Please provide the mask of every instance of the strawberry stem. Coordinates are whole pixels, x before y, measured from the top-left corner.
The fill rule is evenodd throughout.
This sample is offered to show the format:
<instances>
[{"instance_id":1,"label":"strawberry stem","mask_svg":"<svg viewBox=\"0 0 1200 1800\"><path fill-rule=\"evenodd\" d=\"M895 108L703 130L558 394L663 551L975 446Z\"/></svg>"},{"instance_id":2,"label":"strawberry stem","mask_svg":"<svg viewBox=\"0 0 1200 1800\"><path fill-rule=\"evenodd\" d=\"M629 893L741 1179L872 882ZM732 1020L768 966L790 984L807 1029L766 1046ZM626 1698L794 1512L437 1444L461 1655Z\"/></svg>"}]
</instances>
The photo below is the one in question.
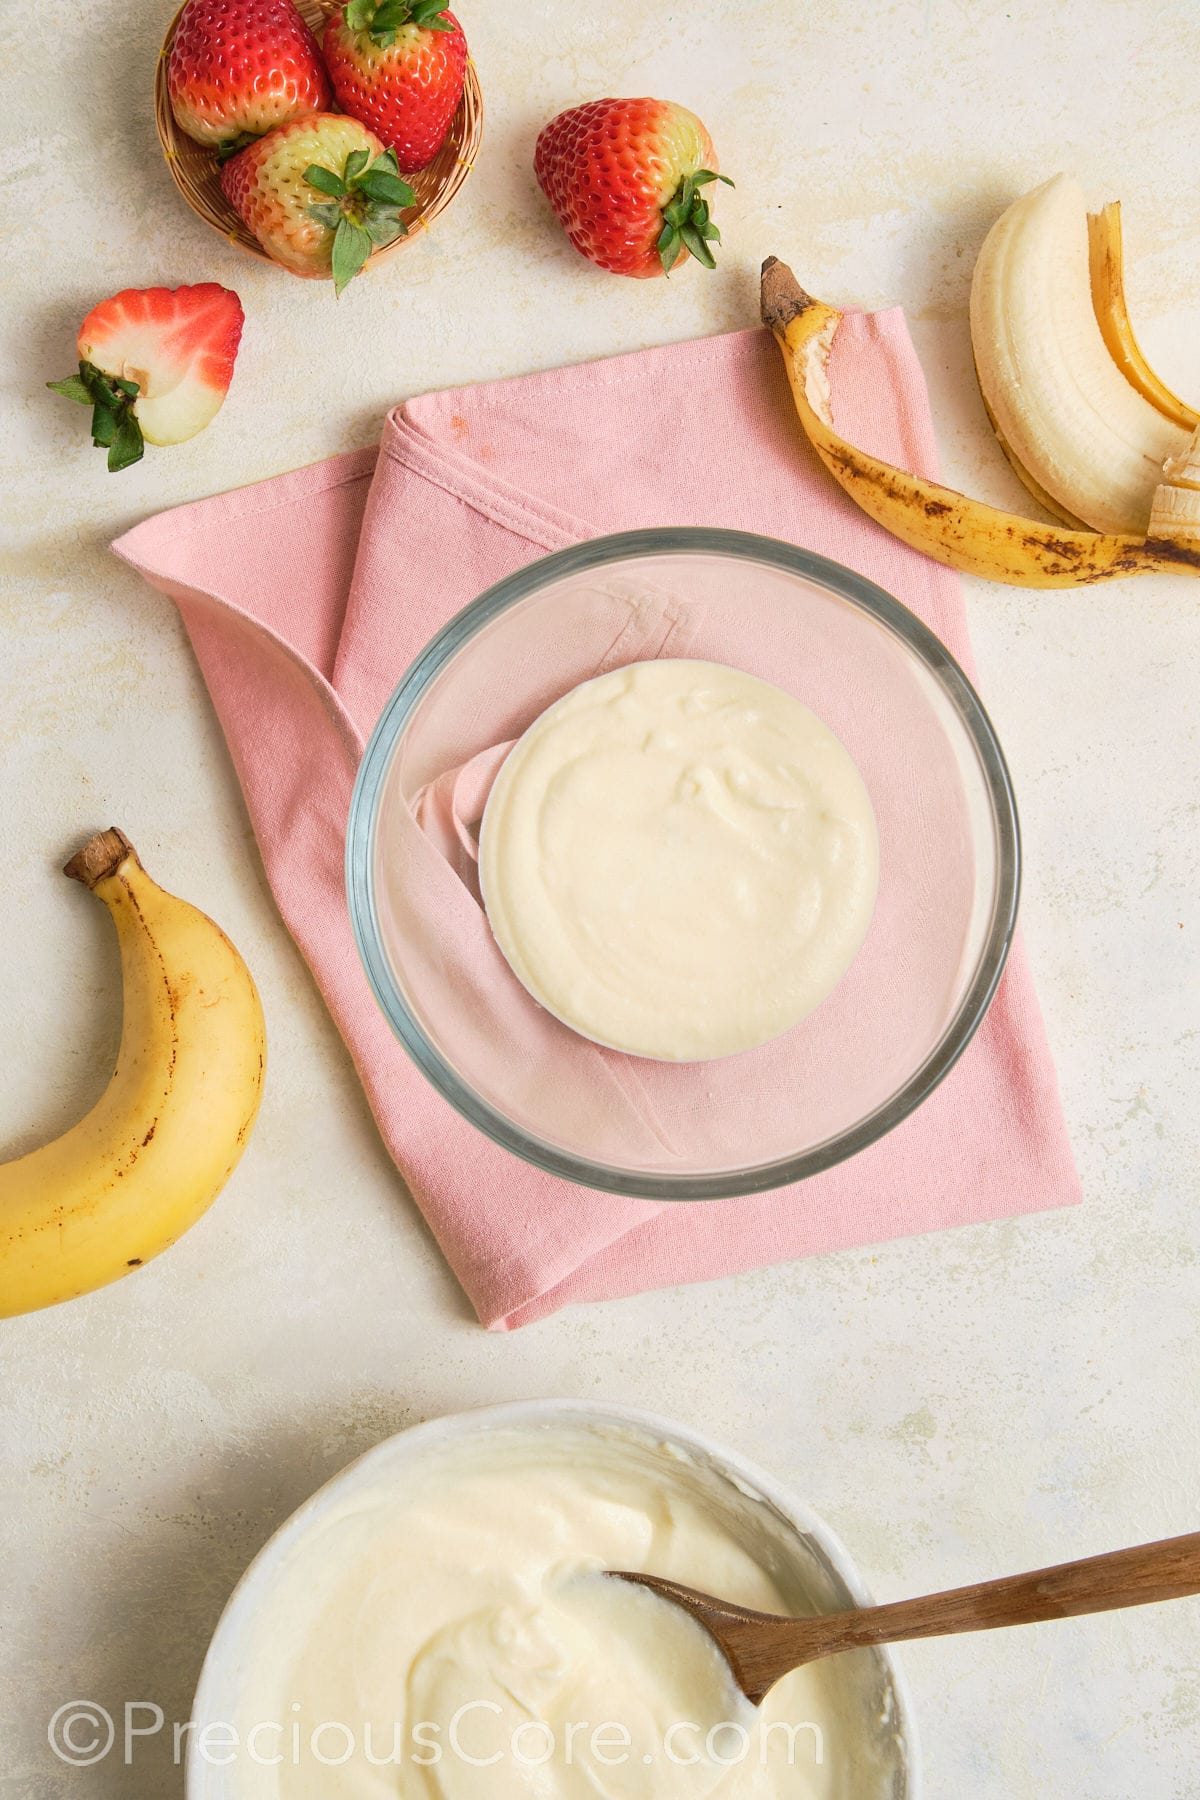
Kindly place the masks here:
<instances>
[{"instance_id":1,"label":"strawberry stem","mask_svg":"<svg viewBox=\"0 0 1200 1800\"><path fill-rule=\"evenodd\" d=\"M140 391L137 383L107 373L89 362L81 360L78 373L58 382L47 382L49 389L69 399L92 407L91 429L93 445L108 450L107 465L110 472L118 472L140 460L144 452L144 442L140 426L133 409Z\"/></svg>"},{"instance_id":2,"label":"strawberry stem","mask_svg":"<svg viewBox=\"0 0 1200 1800\"><path fill-rule=\"evenodd\" d=\"M329 199L307 206L308 214L333 234L331 266L336 296L340 296L347 284L358 274L375 248L385 246L408 232L401 211L416 204L414 190L400 178L396 153L391 147L370 163L368 150L355 150L348 156L341 176L321 165L312 164L305 169L304 180Z\"/></svg>"},{"instance_id":3,"label":"strawberry stem","mask_svg":"<svg viewBox=\"0 0 1200 1800\"><path fill-rule=\"evenodd\" d=\"M444 0L349 0L343 11L344 22L351 32L366 32L380 47L391 48L401 28L411 24L422 30L453 32L456 27L447 15Z\"/></svg>"},{"instance_id":4,"label":"strawberry stem","mask_svg":"<svg viewBox=\"0 0 1200 1800\"><path fill-rule=\"evenodd\" d=\"M720 231L711 220L709 207L699 190L705 185L718 180L732 188L735 184L727 177L705 168L684 177L671 201L663 210L663 227L656 244L665 274L669 274L681 255L690 255L712 270L716 265L710 244L721 242Z\"/></svg>"},{"instance_id":5,"label":"strawberry stem","mask_svg":"<svg viewBox=\"0 0 1200 1800\"><path fill-rule=\"evenodd\" d=\"M249 145L258 141L258 135L250 132L243 132L219 144L216 149L218 165L222 166Z\"/></svg>"}]
</instances>

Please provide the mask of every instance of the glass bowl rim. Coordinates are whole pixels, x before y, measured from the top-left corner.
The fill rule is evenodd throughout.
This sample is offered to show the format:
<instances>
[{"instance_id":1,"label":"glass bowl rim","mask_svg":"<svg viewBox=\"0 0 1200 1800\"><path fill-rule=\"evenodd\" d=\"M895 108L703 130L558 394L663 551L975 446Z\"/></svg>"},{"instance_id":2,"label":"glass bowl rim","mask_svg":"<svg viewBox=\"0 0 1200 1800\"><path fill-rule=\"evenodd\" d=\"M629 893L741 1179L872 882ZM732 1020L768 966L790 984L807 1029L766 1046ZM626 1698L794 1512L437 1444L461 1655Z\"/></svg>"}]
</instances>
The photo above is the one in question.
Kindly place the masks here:
<instances>
[{"instance_id":1,"label":"glass bowl rim","mask_svg":"<svg viewBox=\"0 0 1200 1800\"><path fill-rule=\"evenodd\" d=\"M647 528L605 535L544 555L489 587L438 631L402 676L375 724L357 772L347 821L345 855L347 903L359 957L376 1000L404 1049L436 1091L485 1136L529 1164L582 1186L623 1196L665 1202L729 1198L769 1191L822 1173L878 1141L917 1109L957 1063L981 1023L1003 974L1015 928L1021 879L1020 831L1015 797L1005 758L987 712L960 665L932 630L885 589L834 560L768 536L722 528L689 526ZM623 1169L578 1156L523 1131L465 1083L446 1061L412 1014L392 973L379 924L374 875L374 850L380 798L404 725L435 678L464 644L511 606L559 580L638 557L701 554L760 563L808 581L853 604L898 637L930 673L964 725L978 758L990 799L998 862L991 920L968 989L940 1039L898 1091L845 1131L801 1152L738 1170L684 1175Z\"/></svg>"}]
</instances>

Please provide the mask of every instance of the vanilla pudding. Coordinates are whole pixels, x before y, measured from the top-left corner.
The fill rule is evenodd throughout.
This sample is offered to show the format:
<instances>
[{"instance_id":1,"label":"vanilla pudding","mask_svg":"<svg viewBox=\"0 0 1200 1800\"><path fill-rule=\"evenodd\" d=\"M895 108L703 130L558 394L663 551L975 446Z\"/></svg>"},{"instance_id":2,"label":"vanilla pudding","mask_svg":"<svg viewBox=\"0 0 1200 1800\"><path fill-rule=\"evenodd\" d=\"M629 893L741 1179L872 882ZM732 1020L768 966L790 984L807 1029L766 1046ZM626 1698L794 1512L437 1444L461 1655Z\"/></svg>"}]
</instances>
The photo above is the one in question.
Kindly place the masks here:
<instances>
[{"instance_id":1,"label":"vanilla pudding","mask_svg":"<svg viewBox=\"0 0 1200 1800\"><path fill-rule=\"evenodd\" d=\"M877 836L870 797L848 750L818 717L785 691L725 664L663 658L627 666L579 685L542 713L513 747L491 789L480 832L480 883L492 932L516 976L542 1006L587 1038L637 1056L696 1062L745 1050L778 1036L812 1012L840 981L867 935L878 884Z\"/></svg>"},{"instance_id":2,"label":"vanilla pudding","mask_svg":"<svg viewBox=\"0 0 1200 1800\"><path fill-rule=\"evenodd\" d=\"M880 1701L877 1667L863 1654L819 1664L785 1678L756 1710L740 1695L711 1639L680 1610L641 1589L606 1578L607 1569L649 1570L766 1610L808 1611L795 1538L768 1505L676 1448L634 1432L577 1427L497 1431L466 1437L390 1480L359 1480L306 1527L256 1598L237 1656L236 1752L202 1790L230 1800L802 1800L878 1800L895 1794L896 1724Z\"/></svg>"}]
</instances>

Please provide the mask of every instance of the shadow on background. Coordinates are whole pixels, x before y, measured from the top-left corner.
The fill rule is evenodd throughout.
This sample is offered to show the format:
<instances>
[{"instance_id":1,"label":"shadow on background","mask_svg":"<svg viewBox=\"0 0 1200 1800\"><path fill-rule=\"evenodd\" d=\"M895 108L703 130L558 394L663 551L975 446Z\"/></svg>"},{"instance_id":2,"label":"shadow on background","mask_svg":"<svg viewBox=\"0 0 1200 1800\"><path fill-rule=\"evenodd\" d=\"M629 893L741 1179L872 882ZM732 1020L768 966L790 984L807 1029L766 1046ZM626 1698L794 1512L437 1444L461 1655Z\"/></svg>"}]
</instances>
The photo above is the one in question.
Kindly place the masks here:
<instances>
[{"instance_id":1,"label":"shadow on background","mask_svg":"<svg viewBox=\"0 0 1200 1800\"><path fill-rule=\"evenodd\" d=\"M43 1712L47 1723L59 1707L76 1698L103 1707L117 1725L114 1751L91 1767L72 1768L58 1759L43 1739L37 1764L25 1775L0 1777L0 1793L21 1800L183 1800L184 1774L174 1755L173 1726L187 1721L205 1652L228 1598L246 1568L271 1535L315 1491L350 1462L383 1439L442 1410L437 1403L416 1403L369 1393L303 1422L287 1418L250 1441L224 1445L203 1486L179 1491L176 1511L147 1516L125 1551L97 1576L94 1609L104 1626L47 1670ZM133 1740L131 1761L125 1763L122 1740L125 1708L134 1704L133 1727L151 1727L155 1705L164 1713L162 1730ZM90 1728L81 1723L77 1741L86 1743Z\"/></svg>"}]
</instances>

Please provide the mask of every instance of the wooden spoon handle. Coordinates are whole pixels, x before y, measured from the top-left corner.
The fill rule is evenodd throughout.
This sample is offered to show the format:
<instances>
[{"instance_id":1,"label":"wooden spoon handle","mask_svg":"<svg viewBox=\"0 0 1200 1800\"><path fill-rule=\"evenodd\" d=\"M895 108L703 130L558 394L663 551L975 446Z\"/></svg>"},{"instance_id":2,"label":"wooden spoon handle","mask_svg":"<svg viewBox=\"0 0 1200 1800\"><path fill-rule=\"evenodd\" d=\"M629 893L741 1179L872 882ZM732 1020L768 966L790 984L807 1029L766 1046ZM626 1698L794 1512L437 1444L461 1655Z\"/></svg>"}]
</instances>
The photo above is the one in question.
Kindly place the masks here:
<instances>
[{"instance_id":1,"label":"wooden spoon handle","mask_svg":"<svg viewBox=\"0 0 1200 1800\"><path fill-rule=\"evenodd\" d=\"M821 1653L857 1646L902 1641L1050 1620L1153 1603L1200 1593L1200 1536L1198 1532L1018 1575L997 1579L928 1596L826 1618L832 1642Z\"/></svg>"}]
</instances>

